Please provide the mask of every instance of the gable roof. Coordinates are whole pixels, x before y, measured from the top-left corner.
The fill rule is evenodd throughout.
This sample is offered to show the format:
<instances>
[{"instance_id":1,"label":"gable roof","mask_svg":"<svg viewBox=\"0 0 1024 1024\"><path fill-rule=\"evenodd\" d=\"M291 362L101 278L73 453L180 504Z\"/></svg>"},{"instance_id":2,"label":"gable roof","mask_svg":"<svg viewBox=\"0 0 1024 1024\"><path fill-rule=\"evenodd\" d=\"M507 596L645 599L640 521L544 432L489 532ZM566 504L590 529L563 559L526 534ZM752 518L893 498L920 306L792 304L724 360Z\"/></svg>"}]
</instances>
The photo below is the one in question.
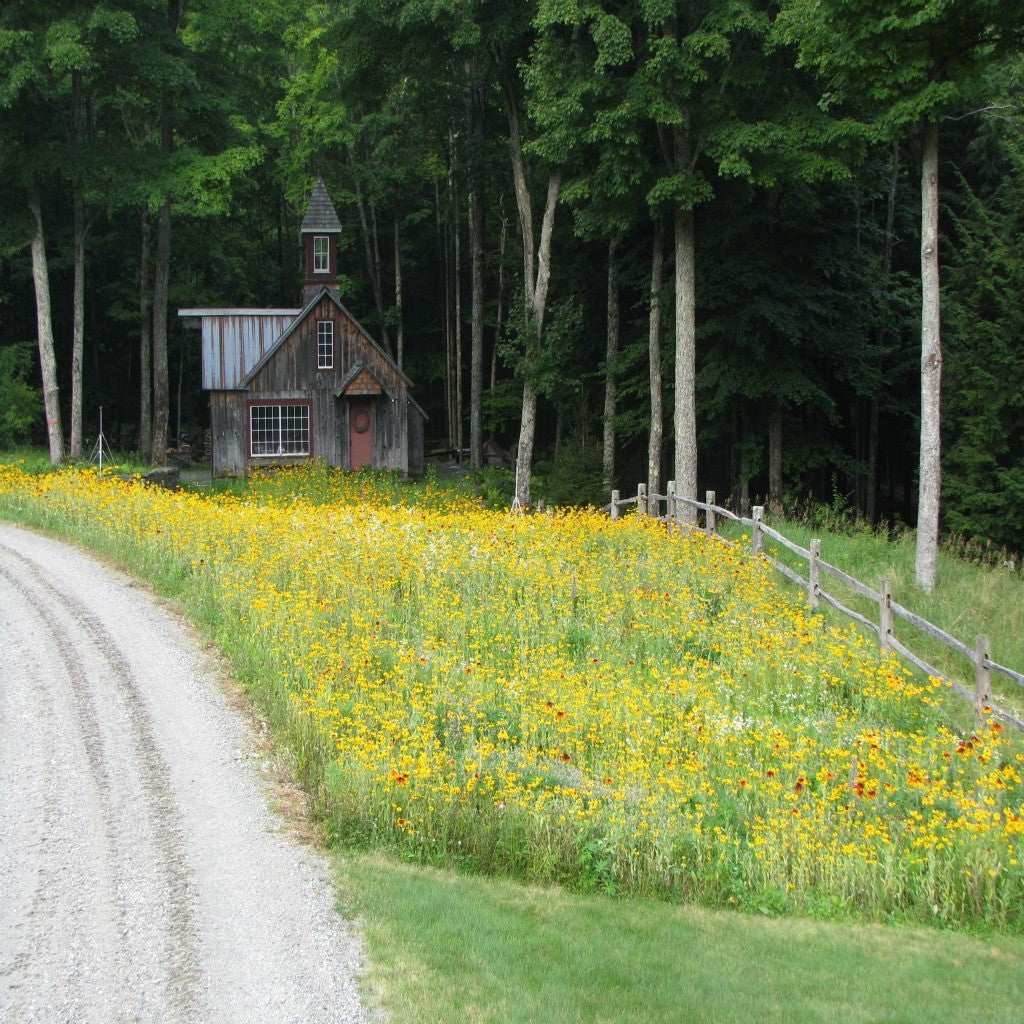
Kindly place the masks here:
<instances>
[{"instance_id":1,"label":"gable roof","mask_svg":"<svg viewBox=\"0 0 1024 1024\"><path fill-rule=\"evenodd\" d=\"M395 361L373 338L329 288L322 286L298 314L290 325L238 385L239 390L249 389L254 378L270 360L322 299L326 297L343 313L356 328L366 343L378 352L411 391L412 383ZM409 392L408 400L420 413L427 420L426 413Z\"/></svg>"},{"instance_id":2,"label":"gable roof","mask_svg":"<svg viewBox=\"0 0 1024 1024\"><path fill-rule=\"evenodd\" d=\"M300 234L317 232L340 233L342 229L340 220L329 196L322 178L318 177L304 217L300 229Z\"/></svg>"}]
</instances>

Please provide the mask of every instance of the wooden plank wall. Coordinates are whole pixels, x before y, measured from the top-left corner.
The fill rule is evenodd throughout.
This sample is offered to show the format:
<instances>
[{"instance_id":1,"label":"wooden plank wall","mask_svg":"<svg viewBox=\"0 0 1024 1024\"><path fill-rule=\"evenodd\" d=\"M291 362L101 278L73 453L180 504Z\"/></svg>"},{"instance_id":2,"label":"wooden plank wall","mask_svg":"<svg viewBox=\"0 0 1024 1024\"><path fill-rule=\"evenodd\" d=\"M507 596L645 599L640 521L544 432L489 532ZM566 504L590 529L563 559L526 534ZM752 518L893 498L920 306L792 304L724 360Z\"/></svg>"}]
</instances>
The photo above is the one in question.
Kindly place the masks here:
<instances>
[{"instance_id":1,"label":"wooden plank wall","mask_svg":"<svg viewBox=\"0 0 1024 1024\"><path fill-rule=\"evenodd\" d=\"M312 456L348 469L348 401L334 398L344 379L358 363L370 369L390 392L374 400L374 465L379 468L416 472L423 468L409 465L410 453L415 463L422 460L423 432L422 417L408 399L407 383L388 360L330 300L325 298L316 306L252 380L250 392L211 392L211 427L215 452L214 475L239 475L248 470L248 402L257 401L311 400ZM317 321L328 319L335 322L335 367L330 370L317 370ZM273 461L260 459L259 465Z\"/></svg>"}]
</instances>

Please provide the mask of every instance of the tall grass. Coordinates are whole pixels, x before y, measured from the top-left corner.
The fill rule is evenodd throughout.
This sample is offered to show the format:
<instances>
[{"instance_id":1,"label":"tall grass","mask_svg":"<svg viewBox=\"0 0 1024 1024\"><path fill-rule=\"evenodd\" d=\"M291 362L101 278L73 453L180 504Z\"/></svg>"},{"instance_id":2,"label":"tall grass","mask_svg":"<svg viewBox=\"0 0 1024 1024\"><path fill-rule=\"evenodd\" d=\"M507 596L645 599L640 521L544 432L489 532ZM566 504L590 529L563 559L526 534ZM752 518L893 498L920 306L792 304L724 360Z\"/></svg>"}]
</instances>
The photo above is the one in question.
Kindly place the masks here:
<instances>
[{"instance_id":1,"label":"tall grass","mask_svg":"<svg viewBox=\"0 0 1024 1024\"><path fill-rule=\"evenodd\" d=\"M915 534L911 531L900 531L891 538L854 523L832 533L803 520L784 519L770 524L798 545L808 549L813 538L823 539L822 558L876 590L884 579L890 582L894 599L972 647L978 634L990 637L993 660L1019 671L1024 671L1024 579L1014 563L1005 566L1002 559L979 558L973 548L957 544L939 551L936 590L928 594L915 586ZM973 666L963 656L899 618L895 623L896 637L949 678L973 685ZM860 597L823 572L820 585L847 605L877 623L879 607ZM992 698L1019 716L1024 713L1024 689L996 673L992 673ZM807 563L770 538L765 539L765 552L807 577ZM966 702L955 718L961 726L968 721L970 710ZM825 610L831 621L843 622L838 613ZM733 526L726 534L736 540L741 532ZM960 557L965 552L971 553L971 559Z\"/></svg>"},{"instance_id":2,"label":"tall grass","mask_svg":"<svg viewBox=\"0 0 1024 1024\"><path fill-rule=\"evenodd\" d=\"M854 632L836 630L783 592L769 568L703 536L671 535L637 516L617 522L586 512L524 517L486 512L468 495L437 485L417 489L369 474L344 475L316 468L236 484L229 495L174 493L75 471L40 477L0 469L0 513L90 542L157 581L189 606L232 657L257 699L293 747L329 827L341 842L389 848L427 863L460 865L593 891L647 893L775 913L796 910L829 917L908 918L1009 929L1024 925L1020 847L1024 826L1024 753L1019 740L989 721L977 732L953 729L944 692L902 670Z\"/></svg>"}]
</instances>

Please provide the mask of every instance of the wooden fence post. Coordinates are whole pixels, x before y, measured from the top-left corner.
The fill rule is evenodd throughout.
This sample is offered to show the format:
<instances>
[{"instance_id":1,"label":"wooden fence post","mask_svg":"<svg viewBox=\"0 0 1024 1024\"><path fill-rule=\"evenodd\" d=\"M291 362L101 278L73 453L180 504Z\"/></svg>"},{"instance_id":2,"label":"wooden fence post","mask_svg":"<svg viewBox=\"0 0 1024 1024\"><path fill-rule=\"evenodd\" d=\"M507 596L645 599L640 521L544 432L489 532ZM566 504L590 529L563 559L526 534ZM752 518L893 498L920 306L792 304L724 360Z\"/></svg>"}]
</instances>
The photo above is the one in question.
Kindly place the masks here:
<instances>
[{"instance_id":1,"label":"wooden fence post","mask_svg":"<svg viewBox=\"0 0 1024 1024\"><path fill-rule=\"evenodd\" d=\"M716 530L716 525L714 508L715 500L715 491L711 490L706 492L706 506L707 504L705 523L705 531L709 536L714 534Z\"/></svg>"},{"instance_id":2,"label":"wooden fence post","mask_svg":"<svg viewBox=\"0 0 1024 1024\"><path fill-rule=\"evenodd\" d=\"M648 513L648 506L647 485L644 483L639 483L637 493L637 506L638 514L646 516Z\"/></svg>"},{"instance_id":3,"label":"wooden fence post","mask_svg":"<svg viewBox=\"0 0 1024 1024\"><path fill-rule=\"evenodd\" d=\"M676 518L675 481L670 479L666 485L666 493L667 497L666 508L666 517L670 523L674 523Z\"/></svg>"},{"instance_id":4,"label":"wooden fence post","mask_svg":"<svg viewBox=\"0 0 1024 1024\"><path fill-rule=\"evenodd\" d=\"M985 658L990 659L990 640L988 636L978 635L976 639L974 658L974 706L976 718L980 721L982 717L982 709L988 703L990 684L990 671L985 665Z\"/></svg>"},{"instance_id":5,"label":"wooden fence post","mask_svg":"<svg viewBox=\"0 0 1024 1024\"><path fill-rule=\"evenodd\" d=\"M889 580L883 580L880 587L880 627L879 631L880 641L880 648L884 652L892 649L890 641L893 635L893 613L891 605L891 584Z\"/></svg>"},{"instance_id":6,"label":"wooden fence post","mask_svg":"<svg viewBox=\"0 0 1024 1024\"><path fill-rule=\"evenodd\" d=\"M754 523L753 527L752 546L752 553L757 554L761 552L763 547L763 534L760 526L764 516L764 506L754 506L752 510L752 516Z\"/></svg>"},{"instance_id":7,"label":"wooden fence post","mask_svg":"<svg viewBox=\"0 0 1024 1024\"><path fill-rule=\"evenodd\" d=\"M612 490L611 494L610 517L613 521L619 518L619 506L620 492L617 490Z\"/></svg>"},{"instance_id":8,"label":"wooden fence post","mask_svg":"<svg viewBox=\"0 0 1024 1024\"><path fill-rule=\"evenodd\" d=\"M819 593L820 585L820 569L819 565L822 543L820 539L812 539L810 547L810 553L808 583L808 598L809 604L812 609L818 608L820 603Z\"/></svg>"}]
</instances>

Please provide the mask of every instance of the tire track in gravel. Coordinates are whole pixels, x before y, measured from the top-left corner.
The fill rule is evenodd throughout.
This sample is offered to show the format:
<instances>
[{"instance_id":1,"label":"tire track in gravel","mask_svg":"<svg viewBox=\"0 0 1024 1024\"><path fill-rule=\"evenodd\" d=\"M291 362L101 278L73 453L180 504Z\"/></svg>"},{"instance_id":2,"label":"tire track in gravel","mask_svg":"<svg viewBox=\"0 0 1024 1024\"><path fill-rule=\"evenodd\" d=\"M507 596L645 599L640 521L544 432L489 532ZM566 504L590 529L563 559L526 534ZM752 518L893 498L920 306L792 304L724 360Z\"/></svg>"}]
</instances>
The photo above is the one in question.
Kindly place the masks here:
<instances>
[{"instance_id":1,"label":"tire track in gravel","mask_svg":"<svg viewBox=\"0 0 1024 1024\"><path fill-rule=\"evenodd\" d=\"M43 683L43 668L34 657L34 652L16 637L2 618L4 604L0 600L0 626L4 627L4 642L8 645L18 644L19 660L31 682L32 703L39 713L39 721L53 720L57 710L52 691ZM41 803L39 824L44 837L53 835L58 824L59 806L58 776L47 763L33 780L38 787ZM31 893L27 900L29 922L37 922L44 907L51 902L56 871L49 863L44 862L35 866L29 885ZM11 975L16 971L24 972L28 967L27 948L14 953L9 964L0 963L0 976ZM38 936L26 942L28 947L39 944ZM0 581L6 582L10 579L0 568ZM0 716L0 725L6 724L5 716Z\"/></svg>"},{"instance_id":2,"label":"tire track in gravel","mask_svg":"<svg viewBox=\"0 0 1024 1024\"><path fill-rule=\"evenodd\" d=\"M100 812L98 844L106 855L104 866L120 942L110 969L121 980L134 975L133 941L160 941L163 976L159 982L176 1021L201 1020L200 981L195 947L192 902L192 880L186 864L177 806L147 713L129 665L107 631L90 610L57 590L30 560L9 549L1 549L6 560L18 562L17 575L0 563L0 576L35 614L44 631L45 641L56 653L70 690L71 706ZM30 917L45 919L52 916L40 913L55 888L52 869L44 867L39 876ZM147 881L147 907L133 907L127 879ZM111 743L101 722L101 711L106 718L115 713L125 727ZM46 801L45 827L52 831L57 800ZM15 969L28 957L27 949L15 962ZM140 918L145 918L147 927L139 934Z\"/></svg>"},{"instance_id":3,"label":"tire track in gravel","mask_svg":"<svg viewBox=\"0 0 1024 1024\"><path fill-rule=\"evenodd\" d=\"M268 812L265 792L256 773L255 739L215 685L216 665L198 650L192 634L131 579L68 545L0 522L0 1022L16 1024L365 1024L356 978L363 966L361 945L337 913L325 858L288 840L280 820Z\"/></svg>"}]
</instances>

